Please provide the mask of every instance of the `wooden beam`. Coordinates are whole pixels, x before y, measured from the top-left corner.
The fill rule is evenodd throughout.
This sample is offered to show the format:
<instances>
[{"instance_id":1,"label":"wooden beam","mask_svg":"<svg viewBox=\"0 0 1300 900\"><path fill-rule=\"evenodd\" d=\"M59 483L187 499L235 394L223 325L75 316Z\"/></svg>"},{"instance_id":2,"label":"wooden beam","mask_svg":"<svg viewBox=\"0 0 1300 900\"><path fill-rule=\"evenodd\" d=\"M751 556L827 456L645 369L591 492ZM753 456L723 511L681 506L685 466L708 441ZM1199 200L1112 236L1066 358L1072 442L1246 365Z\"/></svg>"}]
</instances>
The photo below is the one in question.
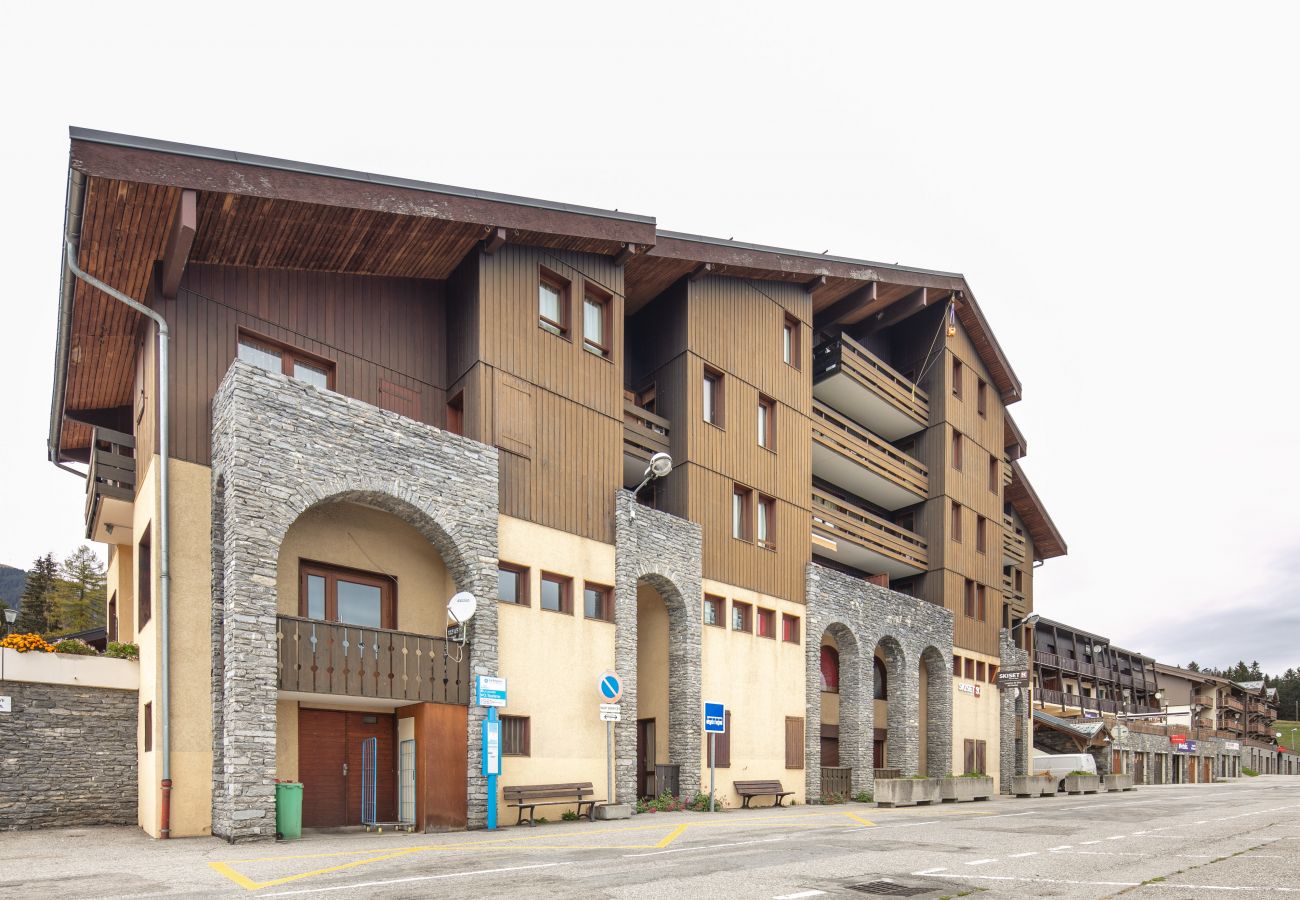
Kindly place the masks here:
<instances>
[{"instance_id":1,"label":"wooden beam","mask_svg":"<svg viewBox=\"0 0 1300 900\"><path fill-rule=\"evenodd\" d=\"M506 243L507 239L507 233L505 228L499 227L492 227L484 241L483 252L488 255L492 255Z\"/></svg>"},{"instance_id":2,"label":"wooden beam","mask_svg":"<svg viewBox=\"0 0 1300 900\"><path fill-rule=\"evenodd\" d=\"M877 282L872 281L841 299L814 316L814 323L816 328L829 328L833 326L850 313L867 304L875 302L877 298Z\"/></svg>"},{"instance_id":3,"label":"wooden beam","mask_svg":"<svg viewBox=\"0 0 1300 900\"><path fill-rule=\"evenodd\" d=\"M811 294L821 287L825 286L827 282L827 278L825 275L821 275L804 284L804 288L807 293Z\"/></svg>"},{"instance_id":4,"label":"wooden beam","mask_svg":"<svg viewBox=\"0 0 1300 900\"><path fill-rule=\"evenodd\" d=\"M196 233L197 213L197 195L195 190L182 190L179 205L167 242L163 257L162 280L162 294L169 299L175 298Z\"/></svg>"},{"instance_id":5,"label":"wooden beam","mask_svg":"<svg viewBox=\"0 0 1300 900\"><path fill-rule=\"evenodd\" d=\"M695 281L709 274L713 271L714 267L713 263L701 263L692 271L688 277L691 282Z\"/></svg>"},{"instance_id":6,"label":"wooden beam","mask_svg":"<svg viewBox=\"0 0 1300 900\"><path fill-rule=\"evenodd\" d=\"M938 296L938 292L931 294L930 289L922 287L861 323L860 335L871 334L892 326L926 308L929 304L931 299Z\"/></svg>"},{"instance_id":7,"label":"wooden beam","mask_svg":"<svg viewBox=\"0 0 1300 900\"><path fill-rule=\"evenodd\" d=\"M639 251L639 245L632 243L624 243L622 247L613 260L615 266L621 268Z\"/></svg>"}]
</instances>

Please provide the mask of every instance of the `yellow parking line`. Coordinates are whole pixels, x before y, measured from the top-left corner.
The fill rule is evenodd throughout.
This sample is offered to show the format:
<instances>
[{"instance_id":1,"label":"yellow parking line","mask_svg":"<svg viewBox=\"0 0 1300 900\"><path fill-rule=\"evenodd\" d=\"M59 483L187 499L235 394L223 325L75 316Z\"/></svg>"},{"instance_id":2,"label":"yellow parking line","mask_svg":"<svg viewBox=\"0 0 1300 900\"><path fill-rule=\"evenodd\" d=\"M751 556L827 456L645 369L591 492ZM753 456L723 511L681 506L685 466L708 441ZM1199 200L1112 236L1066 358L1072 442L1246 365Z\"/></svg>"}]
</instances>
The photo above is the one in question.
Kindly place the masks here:
<instances>
[{"instance_id":1,"label":"yellow parking line","mask_svg":"<svg viewBox=\"0 0 1300 900\"><path fill-rule=\"evenodd\" d=\"M844 812L843 815L852 820L864 826L871 827L875 827L875 823L860 817L853 813Z\"/></svg>"},{"instance_id":2,"label":"yellow parking line","mask_svg":"<svg viewBox=\"0 0 1300 900\"><path fill-rule=\"evenodd\" d=\"M681 823L675 829L662 839L659 843L655 845L654 849L661 849L667 847L687 830L689 823Z\"/></svg>"},{"instance_id":3,"label":"yellow parking line","mask_svg":"<svg viewBox=\"0 0 1300 900\"><path fill-rule=\"evenodd\" d=\"M417 848L408 848L391 853L315 870L261 882L257 882L237 872L224 863L216 862L208 862L212 868L249 890L255 890L289 883L311 877L341 871L376 862L397 858L415 852Z\"/></svg>"}]
</instances>

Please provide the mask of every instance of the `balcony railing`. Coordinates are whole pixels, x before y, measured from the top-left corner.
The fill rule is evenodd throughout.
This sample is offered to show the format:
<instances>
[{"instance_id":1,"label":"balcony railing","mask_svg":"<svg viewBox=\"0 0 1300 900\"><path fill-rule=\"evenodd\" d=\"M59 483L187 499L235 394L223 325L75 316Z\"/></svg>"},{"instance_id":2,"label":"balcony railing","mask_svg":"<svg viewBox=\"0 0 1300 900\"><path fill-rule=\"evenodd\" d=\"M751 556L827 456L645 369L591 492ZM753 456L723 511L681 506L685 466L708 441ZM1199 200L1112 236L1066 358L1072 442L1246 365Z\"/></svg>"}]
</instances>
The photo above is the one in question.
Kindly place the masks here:
<instances>
[{"instance_id":1,"label":"balcony railing","mask_svg":"<svg viewBox=\"0 0 1300 900\"><path fill-rule=\"evenodd\" d=\"M669 452L670 421L664 418L637 406L634 401L624 398L624 451L647 461L655 452Z\"/></svg>"},{"instance_id":2,"label":"balcony railing","mask_svg":"<svg viewBox=\"0 0 1300 900\"><path fill-rule=\"evenodd\" d=\"M1008 514L1003 516L1003 565L1021 565L1025 563L1027 556L1027 547L1025 539L1022 535L1016 533L1014 529L1014 522Z\"/></svg>"},{"instance_id":3,"label":"balcony railing","mask_svg":"<svg viewBox=\"0 0 1300 900\"><path fill-rule=\"evenodd\" d=\"M134 436L98 426L93 430L86 487L85 518L87 538L108 543L131 543L132 514L137 474Z\"/></svg>"},{"instance_id":4,"label":"balcony railing","mask_svg":"<svg viewBox=\"0 0 1300 900\"><path fill-rule=\"evenodd\" d=\"M1004 455L1001 468L1003 487L1010 486L1014 478L1014 474L1009 456Z\"/></svg>"},{"instance_id":5,"label":"balcony railing","mask_svg":"<svg viewBox=\"0 0 1300 900\"><path fill-rule=\"evenodd\" d=\"M1013 575L1004 573L1002 581L1003 593L1014 601L1022 603L1026 600L1026 596L1024 592L1015 588Z\"/></svg>"},{"instance_id":6,"label":"balcony railing","mask_svg":"<svg viewBox=\"0 0 1300 900\"><path fill-rule=\"evenodd\" d=\"M1207 695L1196 695L1193 699L1194 704L1204 707L1212 707L1214 704L1214 697Z\"/></svg>"},{"instance_id":7,"label":"balcony railing","mask_svg":"<svg viewBox=\"0 0 1300 900\"><path fill-rule=\"evenodd\" d=\"M283 616L277 616L278 688L284 691L341 695L413 702L432 702L467 706L471 696L467 647L440 637Z\"/></svg>"},{"instance_id":8,"label":"balcony railing","mask_svg":"<svg viewBox=\"0 0 1300 900\"><path fill-rule=\"evenodd\" d=\"M812 492L812 529L814 533L832 541L844 541L913 570L925 570L928 566L928 551L926 541L918 535L866 510L814 488Z\"/></svg>"},{"instance_id":9,"label":"balcony railing","mask_svg":"<svg viewBox=\"0 0 1300 900\"><path fill-rule=\"evenodd\" d=\"M823 447L867 473L877 479L883 479L887 484L872 501L893 508L918 502L928 493L929 481L928 467L827 405L814 399L812 411L812 433L815 451L818 446ZM842 486L868 497L871 488L861 489L853 483ZM840 480L836 472L826 471L817 473L838 484ZM818 470L818 454L814 452L814 471Z\"/></svg>"},{"instance_id":10,"label":"balcony railing","mask_svg":"<svg viewBox=\"0 0 1300 900\"><path fill-rule=\"evenodd\" d=\"M926 392L847 335L842 335L815 348L813 364L814 394L840 409L853 412L854 417L887 439L895 440L925 428L929 421L929 400ZM864 391L879 402L853 403L854 395ZM841 375L848 380L845 384L837 384L833 379Z\"/></svg>"},{"instance_id":11,"label":"balcony railing","mask_svg":"<svg viewBox=\"0 0 1300 900\"><path fill-rule=\"evenodd\" d=\"M1220 707L1226 709L1238 712L1244 712L1244 707L1240 699L1230 696L1226 696L1220 704Z\"/></svg>"}]
</instances>

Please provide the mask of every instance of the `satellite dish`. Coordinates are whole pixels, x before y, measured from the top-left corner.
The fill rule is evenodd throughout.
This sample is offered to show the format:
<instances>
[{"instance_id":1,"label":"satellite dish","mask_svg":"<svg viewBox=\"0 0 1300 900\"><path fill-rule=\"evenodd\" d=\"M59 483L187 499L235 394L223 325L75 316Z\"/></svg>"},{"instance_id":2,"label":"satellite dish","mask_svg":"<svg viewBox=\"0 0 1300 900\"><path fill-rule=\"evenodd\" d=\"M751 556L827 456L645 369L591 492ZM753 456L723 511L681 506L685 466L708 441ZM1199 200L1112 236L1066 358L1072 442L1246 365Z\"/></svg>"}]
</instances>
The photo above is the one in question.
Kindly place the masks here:
<instances>
[{"instance_id":1,"label":"satellite dish","mask_svg":"<svg viewBox=\"0 0 1300 900\"><path fill-rule=\"evenodd\" d=\"M469 621L475 613L477 604L475 598L471 593L462 591L455 594L447 605L448 614L454 619L457 624L463 624Z\"/></svg>"}]
</instances>

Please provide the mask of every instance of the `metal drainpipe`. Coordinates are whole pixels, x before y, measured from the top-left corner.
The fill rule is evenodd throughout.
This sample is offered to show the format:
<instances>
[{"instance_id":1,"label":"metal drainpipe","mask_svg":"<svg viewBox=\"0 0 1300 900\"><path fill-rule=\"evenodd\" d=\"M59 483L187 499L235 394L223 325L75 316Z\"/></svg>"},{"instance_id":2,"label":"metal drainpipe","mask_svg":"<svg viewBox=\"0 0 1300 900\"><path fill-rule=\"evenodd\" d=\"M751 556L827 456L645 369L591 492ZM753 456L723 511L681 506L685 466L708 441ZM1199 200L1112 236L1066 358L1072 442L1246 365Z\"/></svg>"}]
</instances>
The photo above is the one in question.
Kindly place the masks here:
<instances>
[{"instance_id":1,"label":"metal drainpipe","mask_svg":"<svg viewBox=\"0 0 1300 900\"><path fill-rule=\"evenodd\" d=\"M170 771L170 713L169 594L169 411L168 368L169 329L163 316L82 270L77 263L78 238L68 233L65 237L65 257L68 270L79 279L151 319L156 324L159 352L158 387L159 421L159 452L160 460L159 493L160 510L159 519L160 595L161 691L160 718L161 722L162 794L160 837L167 840L170 835L170 797L172 786Z\"/></svg>"}]
</instances>

